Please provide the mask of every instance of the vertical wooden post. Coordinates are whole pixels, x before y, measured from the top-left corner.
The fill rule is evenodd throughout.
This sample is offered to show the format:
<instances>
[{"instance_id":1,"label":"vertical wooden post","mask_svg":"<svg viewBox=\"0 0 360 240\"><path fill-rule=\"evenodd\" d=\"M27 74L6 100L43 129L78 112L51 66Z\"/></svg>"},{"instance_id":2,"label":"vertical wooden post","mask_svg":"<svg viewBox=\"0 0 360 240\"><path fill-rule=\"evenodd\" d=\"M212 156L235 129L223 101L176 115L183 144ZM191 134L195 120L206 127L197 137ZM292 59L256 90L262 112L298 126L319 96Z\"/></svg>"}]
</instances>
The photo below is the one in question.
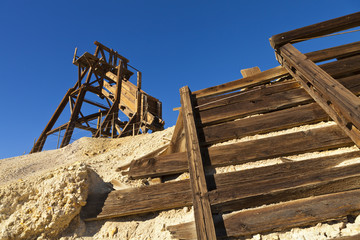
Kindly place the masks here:
<instances>
[{"instance_id":1,"label":"vertical wooden post","mask_svg":"<svg viewBox=\"0 0 360 240\"><path fill-rule=\"evenodd\" d=\"M59 129L58 135L57 146L57 150L59 147L60 136L61 128L59 128Z\"/></svg>"},{"instance_id":2,"label":"vertical wooden post","mask_svg":"<svg viewBox=\"0 0 360 240\"><path fill-rule=\"evenodd\" d=\"M116 93L115 100L112 105L100 126L95 134L95 137L99 136L99 135L102 130L104 126L106 126L111 119L110 119L113 115L118 113L119 109L119 105L121 96L122 78L122 60L119 60L119 62L117 74L117 78Z\"/></svg>"},{"instance_id":3,"label":"vertical wooden post","mask_svg":"<svg viewBox=\"0 0 360 240\"><path fill-rule=\"evenodd\" d=\"M114 124L115 120L114 122L115 116L113 113L112 117L112 121L111 128L112 126L111 138L114 138L116 129L115 128L115 122Z\"/></svg>"},{"instance_id":4,"label":"vertical wooden post","mask_svg":"<svg viewBox=\"0 0 360 240\"><path fill-rule=\"evenodd\" d=\"M142 73L139 71L137 71L137 87L139 91L141 89L142 77Z\"/></svg>"},{"instance_id":5,"label":"vertical wooden post","mask_svg":"<svg viewBox=\"0 0 360 240\"><path fill-rule=\"evenodd\" d=\"M180 89L181 102L183 118L183 124L185 129L186 143L187 154L189 169L192 192L197 238L203 240L207 239L212 240L216 239L216 234L211 209L210 202L208 196L208 190L205 177L203 162L197 133L191 97L191 92L187 86Z\"/></svg>"}]
</instances>

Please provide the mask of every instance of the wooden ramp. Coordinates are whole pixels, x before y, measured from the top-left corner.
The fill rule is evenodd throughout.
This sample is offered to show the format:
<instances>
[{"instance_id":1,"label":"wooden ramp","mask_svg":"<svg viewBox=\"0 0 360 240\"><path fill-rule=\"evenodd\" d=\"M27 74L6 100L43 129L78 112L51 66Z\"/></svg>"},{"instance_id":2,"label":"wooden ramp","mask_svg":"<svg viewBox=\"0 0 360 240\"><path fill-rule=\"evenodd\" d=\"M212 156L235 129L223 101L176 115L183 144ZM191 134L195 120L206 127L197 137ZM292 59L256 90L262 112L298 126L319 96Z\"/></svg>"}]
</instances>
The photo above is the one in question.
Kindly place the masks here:
<instances>
[{"instance_id":1,"label":"wooden ramp","mask_svg":"<svg viewBox=\"0 0 360 240\"><path fill-rule=\"evenodd\" d=\"M343 218L360 210L360 162L349 165L338 165L348 160L360 157L360 150L355 150L350 152L295 161L291 160L291 156L325 150L333 150L342 147L359 146L359 113L360 101L357 96L360 95L360 42L335 47L305 54L301 53L290 44L306 38L320 36L360 25L360 12L347 16L275 36L270 40L281 66L261 72L256 68L242 71L244 78L212 87L192 92L187 86L180 89L181 107L179 116L169 148L159 156L136 160L131 163L128 173L131 178L159 177L190 172L190 179L110 192L98 215L89 215L84 218L88 220L104 219L193 205L195 221L167 227L176 239L210 239L234 237L245 237L254 234L285 230ZM278 157L283 163L245 170L239 170L226 173L216 173L216 168L266 160ZM310 123L314 127L298 131L284 131ZM238 141L224 142L245 137L248 139ZM282 131L284 132L271 135L264 134ZM262 138L252 138L258 134L262 134ZM329 124L314 125L323 121ZM327 63L320 62L333 60Z\"/></svg>"}]
</instances>

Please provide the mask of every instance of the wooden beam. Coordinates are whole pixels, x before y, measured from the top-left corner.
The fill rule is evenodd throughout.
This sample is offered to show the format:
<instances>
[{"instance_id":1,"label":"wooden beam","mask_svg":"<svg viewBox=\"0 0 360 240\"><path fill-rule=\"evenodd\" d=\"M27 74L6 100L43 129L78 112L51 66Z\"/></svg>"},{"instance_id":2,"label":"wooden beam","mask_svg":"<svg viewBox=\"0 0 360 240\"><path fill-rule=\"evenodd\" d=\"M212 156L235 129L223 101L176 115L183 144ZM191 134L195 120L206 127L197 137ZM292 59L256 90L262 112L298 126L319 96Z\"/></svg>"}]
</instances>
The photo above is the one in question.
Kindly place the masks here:
<instances>
[{"instance_id":1,"label":"wooden beam","mask_svg":"<svg viewBox=\"0 0 360 240\"><path fill-rule=\"evenodd\" d=\"M304 41L312 38L321 36L360 26L360 12L355 13L333 19L304 27L272 36L270 39L270 43L273 48L276 49L288 43L292 43Z\"/></svg>"},{"instance_id":2,"label":"wooden beam","mask_svg":"<svg viewBox=\"0 0 360 240\"><path fill-rule=\"evenodd\" d=\"M48 136L54 133L57 133L62 130L66 129L66 128L68 124L69 123L66 123L62 125L47 132L47 136Z\"/></svg>"},{"instance_id":3,"label":"wooden beam","mask_svg":"<svg viewBox=\"0 0 360 240\"><path fill-rule=\"evenodd\" d=\"M45 128L34 145L30 153L33 153L42 151L42 149L45 143L47 137L47 133L52 129L62 112L66 106L67 105L70 94L74 91L74 88L70 88L65 95L61 101L59 105L50 119Z\"/></svg>"},{"instance_id":4,"label":"wooden beam","mask_svg":"<svg viewBox=\"0 0 360 240\"><path fill-rule=\"evenodd\" d=\"M84 84L80 87L80 91L77 97L74 108L69 121L63 138L61 143L60 148L65 146L69 144L75 127L76 121L79 117L80 110L84 100L86 92L86 88ZM91 69L90 69L88 74L90 74Z\"/></svg>"},{"instance_id":5,"label":"wooden beam","mask_svg":"<svg viewBox=\"0 0 360 240\"><path fill-rule=\"evenodd\" d=\"M346 136L338 126L329 126L271 137L249 141L226 145L213 147L209 148L209 154L210 162L213 167L241 164L261 160L287 156L315 151L333 149L339 147L352 146L353 144L350 138ZM149 159L143 159L132 162L128 173L132 178L153 177L185 172L188 168L185 153L176 153L168 155L156 157Z\"/></svg>"},{"instance_id":6,"label":"wooden beam","mask_svg":"<svg viewBox=\"0 0 360 240\"><path fill-rule=\"evenodd\" d=\"M162 155L166 155L179 152L184 152L186 151L185 140L185 136L183 122L182 113L180 109L175 128L173 132L169 147L166 150Z\"/></svg>"},{"instance_id":7,"label":"wooden beam","mask_svg":"<svg viewBox=\"0 0 360 240\"><path fill-rule=\"evenodd\" d=\"M331 48L321 50L308 53L305 54L309 59L316 63L319 62L328 60L336 58L341 58L350 55L359 54L360 52L360 41L352 43L343 45Z\"/></svg>"},{"instance_id":8,"label":"wooden beam","mask_svg":"<svg viewBox=\"0 0 360 240\"><path fill-rule=\"evenodd\" d=\"M221 186L209 193L212 209L215 213L222 212L227 212L239 210L246 208L285 201L306 197L313 195L318 195L354 189L360 187L359 177L360 163L348 166L323 169L315 169L302 172L301 168L296 171L286 171L282 172L274 171L278 174L269 174L262 177L254 179L253 177L246 178L242 178L240 182Z\"/></svg>"},{"instance_id":9,"label":"wooden beam","mask_svg":"<svg viewBox=\"0 0 360 240\"><path fill-rule=\"evenodd\" d=\"M98 46L102 49L110 53L110 52L114 54L123 61L127 63L129 62L129 60L118 53L109 48L97 41L95 41L94 44Z\"/></svg>"},{"instance_id":10,"label":"wooden beam","mask_svg":"<svg viewBox=\"0 0 360 240\"><path fill-rule=\"evenodd\" d=\"M190 181L188 180L178 182L171 182L140 187L114 191L110 192L103 206L98 215L89 215L83 216L88 220L97 220L131 215L151 212L187 206L192 206Z\"/></svg>"},{"instance_id":11,"label":"wooden beam","mask_svg":"<svg viewBox=\"0 0 360 240\"><path fill-rule=\"evenodd\" d=\"M203 164L204 161L201 153L195 121L195 119L191 97L191 92L187 86L180 89L181 105L182 107L183 123L185 130L187 156L189 169L193 204L196 227L196 231L198 239L207 239L211 240L216 239L216 235L212 215L210 204L208 197L208 192Z\"/></svg>"},{"instance_id":12,"label":"wooden beam","mask_svg":"<svg viewBox=\"0 0 360 240\"><path fill-rule=\"evenodd\" d=\"M256 209L247 210L223 216L223 224L226 230L220 237L226 237L249 236L253 234L261 234L278 231L284 231L296 227L308 226L329 220L340 219L345 216L352 214L360 210L360 190L355 190L330 194L291 201L277 204ZM195 225L193 222L171 226L167 228L171 233L173 237L180 239L193 239L195 235L193 233Z\"/></svg>"},{"instance_id":13,"label":"wooden beam","mask_svg":"<svg viewBox=\"0 0 360 240\"><path fill-rule=\"evenodd\" d=\"M338 164L349 159L360 157L360 151L299 161L289 162L263 167L228 173L215 174L211 188L217 188L216 191L209 191L214 211L218 213L222 209L235 209L253 207L294 199L301 197L308 197L313 195L317 195L352 189L356 187L360 187L358 179L360 164L337 168L333 168ZM96 220L137 214L163 210L192 205L191 188L189 179L179 181L114 191L110 193L105 202L101 206L102 208L99 215L87 215L88 220ZM292 176L293 180L286 180L288 176ZM220 191L225 192L225 194L219 194Z\"/></svg>"},{"instance_id":14,"label":"wooden beam","mask_svg":"<svg viewBox=\"0 0 360 240\"><path fill-rule=\"evenodd\" d=\"M256 66L257 67L255 67L244 69L241 70L241 73L243 77L244 78L252 76L261 72L260 68Z\"/></svg>"},{"instance_id":15,"label":"wooden beam","mask_svg":"<svg viewBox=\"0 0 360 240\"><path fill-rule=\"evenodd\" d=\"M207 144L212 144L224 141L247 136L266 133L273 131L277 131L306 124L315 123L326 120L330 120L330 118L322 108L316 103L311 103L309 104L303 105L260 115L219 124L205 127L202 129L203 133L201 136L203 141ZM360 95L360 74L340 79L339 82L343 84L356 95ZM304 95L309 95L304 90Z\"/></svg>"},{"instance_id":16,"label":"wooden beam","mask_svg":"<svg viewBox=\"0 0 360 240\"><path fill-rule=\"evenodd\" d=\"M279 82L256 89L240 92L227 96L223 96L214 98L200 99L197 100L202 124L207 125L219 123L251 115L287 108L306 103L313 100L303 89L299 88L300 84L293 81L289 81L285 82ZM335 77L339 77L349 75L360 71L360 65L356 63L360 62L360 55L359 55L320 65L320 67L326 71L331 75Z\"/></svg>"},{"instance_id":17,"label":"wooden beam","mask_svg":"<svg viewBox=\"0 0 360 240\"><path fill-rule=\"evenodd\" d=\"M286 44L279 49L279 59L292 75L300 82L303 87L335 122L337 122L339 126L354 142L358 146L360 146L360 100L352 93L341 84L330 76L330 75L310 60L308 59L290 44Z\"/></svg>"},{"instance_id":18,"label":"wooden beam","mask_svg":"<svg viewBox=\"0 0 360 240\"><path fill-rule=\"evenodd\" d=\"M259 85L270 82L270 81L284 76L288 74L288 72L283 67L280 66L270 69L249 77L236 80L215 86L196 91L192 92L198 98L202 97L215 95L229 92L246 87L251 87Z\"/></svg>"},{"instance_id":19,"label":"wooden beam","mask_svg":"<svg viewBox=\"0 0 360 240\"><path fill-rule=\"evenodd\" d=\"M104 104L97 103L93 101L86 99L84 99L84 103L85 102L98 107L104 109L108 110L109 108L103 105Z\"/></svg>"},{"instance_id":20,"label":"wooden beam","mask_svg":"<svg viewBox=\"0 0 360 240\"><path fill-rule=\"evenodd\" d=\"M192 92L199 98L206 97L225 93L237 90L242 88L251 87L267 83L275 79L280 78L288 74L286 70L280 67L273 68L257 74L255 75L236 80L230 82L207 88ZM319 62L356 53L360 52L359 51L359 42L331 48L330 48L315 52L307 53L308 58L315 62Z\"/></svg>"},{"instance_id":21,"label":"wooden beam","mask_svg":"<svg viewBox=\"0 0 360 240\"><path fill-rule=\"evenodd\" d=\"M122 69L122 63L121 59L117 69L117 81L116 86L115 97L114 101L112 105L108 111L103 121L100 125L100 126L97 130L94 136L97 137L101 136L102 133L104 128L105 128L114 117L117 118L117 115L119 110L119 106L121 94L122 82L123 82L121 79L123 67ZM114 127L113 130L115 130Z\"/></svg>"}]
</instances>

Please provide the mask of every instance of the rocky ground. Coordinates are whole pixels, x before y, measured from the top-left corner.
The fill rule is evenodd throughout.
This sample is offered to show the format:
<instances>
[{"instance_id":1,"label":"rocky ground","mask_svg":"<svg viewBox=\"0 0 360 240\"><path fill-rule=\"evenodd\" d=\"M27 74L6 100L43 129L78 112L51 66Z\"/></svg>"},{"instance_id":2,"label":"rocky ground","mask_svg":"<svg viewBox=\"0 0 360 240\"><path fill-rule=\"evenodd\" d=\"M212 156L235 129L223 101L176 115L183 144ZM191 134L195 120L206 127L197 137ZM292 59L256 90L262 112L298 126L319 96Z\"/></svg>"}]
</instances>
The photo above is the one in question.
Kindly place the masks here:
<instances>
[{"instance_id":1,"label":"rocky ground","mask_svg":"<svg viewBox=\"0 0 360 240\"><path fill-rule=\"evenodd\" d=\"M85 205L88 194L92 191L101 191L107 188L121 189L149 184L146 180L131 180L122 172L130 162L166 145L171 138L173 127L160 132L118 139L103 139L83 138L62 149L48 151L0 160L0 239L130 239L134 240L145 239L171 239L170 233L165 229L169 225L173 225L193 220L193 209L188 207L144 215L124 217L104 221L85 222L80 219L79 214L81 207ZM255 235L251 239L331 239L336 237L353 235L360 232L360 216L350 221L324 223L320 223L313 227L305 228L296 228L284 233L274 233L266 235ZM281 159L271 159L254 163L217 169L216 172L225 172L281 163ZM357 150L353 147L332 151L314 153L310 156L319 156ZM309 154L291 157L292 160L300 160L310 157ZM244 141L271 135L263 135L237 141ZM303 127L302 129L317 127L317 125ZM179 178L186 178L188 174L184 174ZM288 131L297 131L302 130L298 128ZM354 158L354 162L359 160Z\"/></svg>"}]
</instances>

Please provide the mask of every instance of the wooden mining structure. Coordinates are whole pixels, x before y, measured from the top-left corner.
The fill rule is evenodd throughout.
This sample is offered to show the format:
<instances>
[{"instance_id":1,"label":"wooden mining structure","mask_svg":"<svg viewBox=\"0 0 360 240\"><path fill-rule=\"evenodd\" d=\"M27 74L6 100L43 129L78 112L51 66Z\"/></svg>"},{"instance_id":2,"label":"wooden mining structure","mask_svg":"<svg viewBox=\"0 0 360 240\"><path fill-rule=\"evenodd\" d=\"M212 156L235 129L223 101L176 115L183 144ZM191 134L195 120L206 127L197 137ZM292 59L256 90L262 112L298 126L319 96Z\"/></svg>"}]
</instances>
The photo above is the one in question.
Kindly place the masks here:
<instances>
[{"instance_id":1,"label":"wooden mining structure","mask_svg":"<svg viewBox=\"0 0 360 240\"><path fill-rule=\"evenodd\" d=\"M306 154L327 150L360 145L360 41L304 54L295 48L293 43L333 33L360 26L360 12L273 36L270 41L281 66L261 72L257 67L242 71L244 78L193 92L187 87L180 88L181 106L179 117L169 147L160 154L135 160L130 164L128 174L131 178L163 178L161 183L137 188L111 191L102 203L89 200L81 215L87 220L105 219L190 206L194 207L194 221L166 227L176 239L210 239L240 237L289 230L295 227L310 226L322 222L341 220L360 211L360 163L338 165L346 160L360 158L360 151L354 147L353 151L309 158ZM283 163L217 174L214 168L260 161L275 158L281 159ZM276 132L306 125L319 123L324 121L328 122L306 130L289 131L260 138L250 138L255 135ZM164 176L190 172L190 178L177 181L165 181ZM249 137L247 141L223 144L216 144L244 137ZM291 161L291 156L303 154L303 160ZM360 239L359 235L342 239Z\"/></svg>"},{"instance_id":2,"label":"wooden mining structure","mask_svg":"<svg viewBox=\"0 0 360 240\"><path fill-rule=\"evenodd\" d=\"M162 118L162 103L157 99L144 92L141 88L141 72L129 64L129 60L122 56L117 52L95 41L96 49L94 55L86 52L80 57L77 56L77 48L72 63L78 67L78 79L74 86L68 90L58 107L33 147L31 153L38 152L42 150L47 138L50 134L60 134L61 130L65 130L60 147L63 147L69 144L75 128L86 130L91 132L93 137L108 137L115 138L147 132L149 130L155 131L162 130L164 125ZM71 115L69 121L55 128L53 128L68 103L69 104ZM99 110L85 115L82 111L84 103L88 104L95 107ZM95 94L97 99L107 101L104 104L85 98L86 94ZM128 69L131 68L137 72L136 86L130 82L130 78L134 73ZM120 110L125 116L125 120L120 120L119 115ZM93 123L94 119L98 123Z\"/></svg>"}]
</instances>

